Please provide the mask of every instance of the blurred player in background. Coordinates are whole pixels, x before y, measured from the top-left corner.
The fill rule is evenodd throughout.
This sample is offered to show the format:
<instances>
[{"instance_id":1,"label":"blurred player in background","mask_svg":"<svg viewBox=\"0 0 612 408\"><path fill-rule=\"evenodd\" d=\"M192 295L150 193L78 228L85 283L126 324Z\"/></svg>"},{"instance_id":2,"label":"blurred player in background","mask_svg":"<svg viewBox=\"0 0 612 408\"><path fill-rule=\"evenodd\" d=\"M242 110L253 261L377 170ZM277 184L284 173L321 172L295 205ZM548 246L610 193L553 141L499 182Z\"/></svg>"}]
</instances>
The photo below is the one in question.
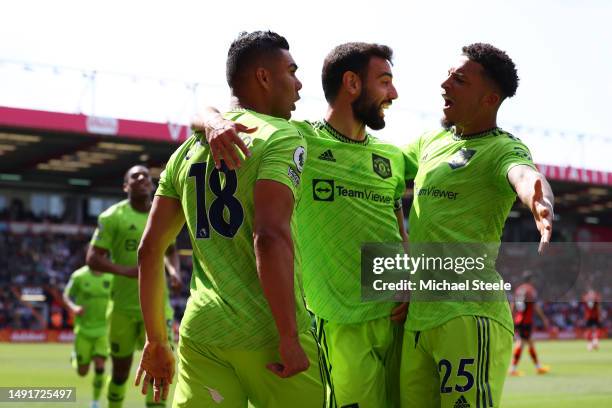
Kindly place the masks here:
<instances>
[{"instance_id":1,"label":"blurred player in background","mask_svg":"<svg viewBox=\"0 0 612 408\"><path fill-rule=\"evenodd\" d=\"M584 320L588 343L586 348L590 351L599 349L599 340L598 342L599 331L602 327L601 320L601 309L600 311L601 298L600 294L590 287L583 296L582 301L584 313Z\"/></svg>"},{"instance_id":2,"label":"blurred player in background","mask_svg":"<svg viewBox=\"0 0 612 408\"><path fill-rule=\"evenodd\" d=\"M536 169L528 149L520 140L497 126L497 113L504 100L514 95L518 86L518 77L514 63L506 53L489 44L476 43L463 47L461 55L441 85L444 102L442 129L426 133L409 144L405 150L407 160L414 168L414 197L409 217L410 245L432 243L469 243L499 246L505 221L517 197L531 210L541 236L540 251L544 250L551 237L554 197L548 182ZM404 337L401 375L402 407L499 407L512 350L513 323L509 305L502 290L494 301L471 301L450 299L446 301L417 301L412 297ZM501 279L494 266L497 249L477 278L491 282L497 282Z\"/></svg>"},{"instance_id":3,"label":"blurred player in background","mask_svg":"<svg viewBox=\"0 0 612 408\"><path fill-rule=\"evenodd\" d=\"M394 86L391 66L392 50L386 45L352 42L337 46L326 56L322 71L323 90L329 105L323 120L315 122L290 121L298 130L302 130L307 140L310 158L302 177L303 184L309 192L302 197L298 211L298 240L303 256L304 289L308 306L316 317L318 334L327 356L336 399L339 406L394 407L399 404L399 356L406 306L391 302L361 302L361 244L371 242L401 242L404 234L401 198L405 189L405 171L403 154L399 148L376 138L367 132L366 126L377 131L385 126L384 112L398 96ZM205 129L217 160L226 157L233 163L239 162L232 145L219 142L226 137L240 145L234 131L240 131L237 125L215 115L214 108L202 123L195 122L193 127ZM364 190L383 198L379 201L350 198L354 192ZM338 188L350 193L342 196Z\"/></svg>"},{"instance_id":4,"label":"blurred player in background","mask_svg":"<svg viewBox=\"0 0 612 408\"><path fill-rule=\"evenodd\" d=\"M93 236L87 256L87 264L91 269L107 271L115 275L113 279L111 300L109 306L109 332L110 352L112 360L112 376L108 386L108 408L121 408L126 390L126 382L129 376L133 352L144 345L144 325L138 295L138 284L137 251L151 208L153 184L148 167L137 165L130 168L125 174L123 188L128 198L108 208L98 218L98 226ZM173 287L180 287L179 262L178 253L172 241L164 250L166 254L166 267L171 278ZM164 279L164 292L160 295L165 307L165 318L159 317L168 327L168 335L172 334L173 313ZM152 392L147 397L147 406L154 406Z\"/></svg>"},{"instance_id":5,"label":"blurred player in background","mask_svg":"<svg viewBox=\"0 0 612 408\"><path fill-rule=\"evenodd\" d=\"M104 384L104 371L105 361L108 356L108 340L106 311L111 292L112 275L92 270L87 266L83 266L72 274L64 290L63 299L66 305L75 316L74 327L73 331L75 335L73 357L73 361L80 376L87 375L91 361L94 361L93 394L91 408L99 408L99 400Z\"/></svg>"},{"instance_id":6,"label":"blurred player in background","mask_svg":"<svg viewBox=\"0 0 612 408\"><path fill-rule=\"evenodd\" d=\"M306 140L288 121L299 97L300 83L296 76L297 66L291 56L286 39L276 33L258 31L241 34L230 46L227 61L227 80L232 92L232 109L223 117L240 122L243 130L258 128L250 135L244 135L246 145L251 148L252 156L240 169L230 170L223 162L215 168L210 148L201 134L193 135L172 155L161 178L139 253L141 302L147 330L147 341L137 375L137 386L144 373L143 392L152 381L156 397L166 398L174 371L174 359L159 318L163 313L163 304L159 299L163 289L162 252L186 221L193 245L193 274L190 297L181 323L178 380L174 396L173 407L253 407L264 408L333 406L333 401L326 401L325 368L320 362L320 352L303 299L300 275L300 252L294 241L296 226L294 213L301 196L301 175L306 161Z\"/></svg>"},{"instance_id":7,"label":"blurred player in background","mask_svg":"<svg viewBox=\"0 0 612 408\"><path fill-rule=\"evenodd\" d=\"M537 292L532 283L533 277L532 273L528 271L524 275L524 282L516 288L512 308L514 315L515 332L517 336L514 347L512 364L510 372L511 376L522 376L525 374L517 368L520 360L523 348L526 342L528 344L529 352L538 374L544 374L549 371L549 367L540 365L536 351L532 334L534 323L534 313L536 313L542 321L546 330L549 326L549 322L538 303L537 302Z\"/></svg>"}]
</instances>

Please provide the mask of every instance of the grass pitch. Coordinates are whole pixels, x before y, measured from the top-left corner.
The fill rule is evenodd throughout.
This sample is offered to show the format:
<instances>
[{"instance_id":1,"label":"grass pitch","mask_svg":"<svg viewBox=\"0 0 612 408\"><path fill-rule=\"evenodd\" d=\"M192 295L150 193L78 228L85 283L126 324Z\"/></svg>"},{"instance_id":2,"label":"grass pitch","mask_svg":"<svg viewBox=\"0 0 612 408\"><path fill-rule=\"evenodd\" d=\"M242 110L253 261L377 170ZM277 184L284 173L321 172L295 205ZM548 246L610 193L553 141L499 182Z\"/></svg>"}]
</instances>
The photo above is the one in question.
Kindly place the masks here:
<instances>
[{"instance_id":1,"label":"grass pitch","mask_svg":"<svg viewBox=\"0 0 612 408\"><path fill-rule=\"evenodd\" d=\"M545 375L537 375L526 348L519 368L527 374L523 377L511 377L507 379L502 404L503 408L585 408L612 408L612 340L602 342L599 351L587 352L585 341L570 341L538 342L536 346L541 362L551 367L551 372ZM88 407L91 399L91 372L86 378L78 377L71 366L69 360L71 345L61 344L16 344L0 343L0 386L36 386L77 387L77 403L0 403L0 408L19 407L75 408ZM132 384L139 355L134 358L132 377L128 386L124 407L129 408L144 407L144 398ZM106 400L102 398L102 407L106 407ZM110 372L110 362L107 362L107 372Z\"/></svg>"}]
</instances>

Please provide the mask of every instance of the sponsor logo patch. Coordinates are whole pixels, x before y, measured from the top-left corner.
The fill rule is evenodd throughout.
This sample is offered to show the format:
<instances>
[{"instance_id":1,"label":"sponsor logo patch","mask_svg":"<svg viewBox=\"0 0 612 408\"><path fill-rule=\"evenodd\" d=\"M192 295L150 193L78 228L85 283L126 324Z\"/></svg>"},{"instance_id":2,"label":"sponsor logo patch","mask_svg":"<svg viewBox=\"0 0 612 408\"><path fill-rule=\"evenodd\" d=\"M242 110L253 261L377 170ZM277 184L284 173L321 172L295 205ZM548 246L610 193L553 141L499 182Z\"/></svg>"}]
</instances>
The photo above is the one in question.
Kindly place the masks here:
<instances>
[{"instance_id":1,"label":"sponsor logo patch","mask_svg":"<svg viewBox=\"0 0 612 408\"><path fill-rule=\"evenodd\" d=\"M316 201L334 201L334 180L317 179L313 179L313 199Z\"/></svg>"}]
</instances>

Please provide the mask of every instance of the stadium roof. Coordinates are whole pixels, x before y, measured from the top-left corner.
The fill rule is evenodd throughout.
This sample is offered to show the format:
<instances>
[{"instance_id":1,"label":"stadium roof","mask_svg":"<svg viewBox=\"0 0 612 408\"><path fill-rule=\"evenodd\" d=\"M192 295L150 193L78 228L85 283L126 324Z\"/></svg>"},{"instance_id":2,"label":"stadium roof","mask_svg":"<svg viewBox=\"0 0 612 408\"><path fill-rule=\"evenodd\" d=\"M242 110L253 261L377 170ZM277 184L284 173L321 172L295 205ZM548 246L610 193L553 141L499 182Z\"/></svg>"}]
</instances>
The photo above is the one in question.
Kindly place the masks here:
<instances>
[{"instance_id":1,"label":"stadium roof","mask_svg":"<svg viewBox=\"0 0 612 408\"><path fill-rule=\"evenodd\" d=\"M149 166L154 176L158 176L167 160L178 144L187 138L189 130L184 124L158 123L5 107L0 107L0 187L35 189L73 190L87 192L119 193L123 175L130 166L141 163ZM538 164L539 169L551 182L556 195L556 213L581 217L598 217L601 222L612 226L612 173L586 169Z\"/></svg>"},{"instance_id":2,"label":"stadium roof","mask_svg":"<svg viewBox=\"0 0 612 408\"><path fill-rule=\"evenodd\" d=\"M145 164L150 167L154 176L158 176L170 155L181 141L187 138L188 130L184 125L155 123L138 121L4 107L0 107L0 185L13 185L18 187L66 189L70 188L117 192L126 169L135 164Z\"/></svg>"}]
</instances>

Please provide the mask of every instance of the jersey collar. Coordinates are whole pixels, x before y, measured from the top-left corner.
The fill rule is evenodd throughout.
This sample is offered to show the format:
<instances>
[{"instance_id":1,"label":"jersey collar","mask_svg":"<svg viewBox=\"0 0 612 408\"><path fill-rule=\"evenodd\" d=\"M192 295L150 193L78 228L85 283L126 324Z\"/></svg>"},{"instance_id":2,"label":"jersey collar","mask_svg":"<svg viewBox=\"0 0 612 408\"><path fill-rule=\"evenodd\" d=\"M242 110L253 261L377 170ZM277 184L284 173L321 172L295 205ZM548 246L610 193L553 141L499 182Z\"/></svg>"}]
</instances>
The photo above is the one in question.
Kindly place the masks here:
<instances>
[{"instance_id":1,"label":"jersey collar","mask_svg":"<svg viewBox=\"0 0 612 408\"><path fill-rule=\"evenodd\" d=\"M340 141L346 143L362 145L368 145L370 140L370 135L366 133L364 141L356 141L344 135L338 131L325 120L323 119L314 123L314 127L317 129L325 129L331 136Z\"/></svg>"},{"instance_id":2,"label":"jersey collar","mask_svg":"<svg viewBox=\"0 0 612 408\"><path fill-rule=\"evenodd\" d=\"M492 135L495 136L501 134L501 130L498 126L478 133L467 135L457 134L455 125L452 128L448 130L452 135L453 140L458 141L472 140L473 139L481 138Z\"/></svg>"}]
</instances>

